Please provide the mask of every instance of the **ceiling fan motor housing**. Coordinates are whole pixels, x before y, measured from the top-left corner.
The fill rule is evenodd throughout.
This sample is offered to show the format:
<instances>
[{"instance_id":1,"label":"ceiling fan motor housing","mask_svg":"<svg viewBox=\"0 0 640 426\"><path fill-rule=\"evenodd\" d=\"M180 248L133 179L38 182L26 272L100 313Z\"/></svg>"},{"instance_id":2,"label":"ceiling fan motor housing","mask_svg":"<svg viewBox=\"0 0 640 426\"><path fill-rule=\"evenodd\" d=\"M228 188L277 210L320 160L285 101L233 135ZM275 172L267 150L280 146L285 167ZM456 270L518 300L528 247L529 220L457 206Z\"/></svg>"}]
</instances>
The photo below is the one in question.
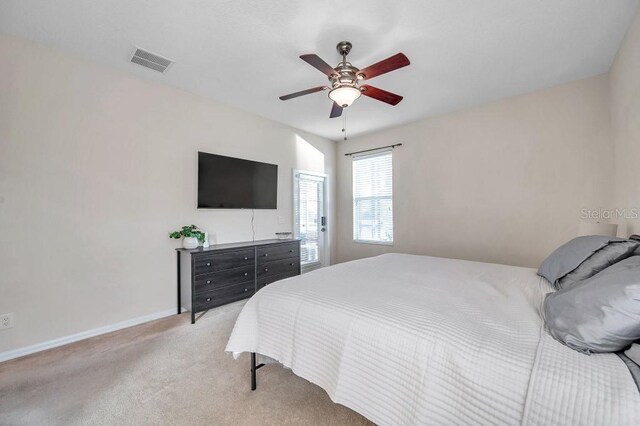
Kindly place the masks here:
<instances>
[{"instance_id":1,"label":"ceiling fan motor housing","mask_svg":"<svg viewBox=\"0 0 640 426\"><path fill-rule=\"evenodd\" d=\"M335 69L336 75L329 77L332 87L343 85L350 85L355 87L357 82L359 79L356 73L360 70L347 62L345 63L340 63Z\"/></svg>"}]
</instances>

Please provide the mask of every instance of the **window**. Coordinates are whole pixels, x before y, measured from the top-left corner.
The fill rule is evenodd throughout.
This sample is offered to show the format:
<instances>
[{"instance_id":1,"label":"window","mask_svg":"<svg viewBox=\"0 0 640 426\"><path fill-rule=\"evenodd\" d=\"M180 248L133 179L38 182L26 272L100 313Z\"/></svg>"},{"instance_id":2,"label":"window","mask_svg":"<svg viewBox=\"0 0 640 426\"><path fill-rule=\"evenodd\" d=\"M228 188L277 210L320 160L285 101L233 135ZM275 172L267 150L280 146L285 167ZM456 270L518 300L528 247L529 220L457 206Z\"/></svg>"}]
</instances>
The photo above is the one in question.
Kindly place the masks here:
<instances>
[{"instance_id":1,"label":"window","mask_svg":"<svg viewBox=\"0 0 640 426\"><path fill-rule=\"evenodd\" d=\"M356 242L393 244L393 207L392 184L392 151L386 151L379 153L353 157L353 220L354 225L353 238Z\"/></svg>"}]
</instances>

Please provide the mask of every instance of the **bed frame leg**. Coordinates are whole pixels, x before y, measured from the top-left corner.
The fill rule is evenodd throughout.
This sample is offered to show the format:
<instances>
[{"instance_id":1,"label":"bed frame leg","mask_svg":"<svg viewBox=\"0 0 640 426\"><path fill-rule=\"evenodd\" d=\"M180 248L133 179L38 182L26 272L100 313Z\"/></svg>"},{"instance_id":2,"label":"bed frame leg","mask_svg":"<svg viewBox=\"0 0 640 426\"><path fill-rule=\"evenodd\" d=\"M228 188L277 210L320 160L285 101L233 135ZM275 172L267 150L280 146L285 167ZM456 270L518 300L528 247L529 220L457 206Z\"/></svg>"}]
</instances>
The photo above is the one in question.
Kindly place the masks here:
<instances>
[{"instance_id":1,"label":"bed frame leg","mask_svg":"<svg viewBox=\"0 0 640 426\"><path fill-rule=\"evenodd\" d=\"M252 391L256 390L257 385L256 382L256 354L252 352L251 355L251 389Z\"/></svg>"},{"instance_id":2,"label":"bed frame leg","mask_svg":"<svg viewBox=\"0 0 640 426\"><path fill-rule=\"evenodd\" d=\"M257 380L256 373L257 369L258 369L264 366L264 364L262 364L256 365L256 353L252 352L251 355L251 389L252 391L256 390L257 384Z\"/></svg>"}]
</instances>

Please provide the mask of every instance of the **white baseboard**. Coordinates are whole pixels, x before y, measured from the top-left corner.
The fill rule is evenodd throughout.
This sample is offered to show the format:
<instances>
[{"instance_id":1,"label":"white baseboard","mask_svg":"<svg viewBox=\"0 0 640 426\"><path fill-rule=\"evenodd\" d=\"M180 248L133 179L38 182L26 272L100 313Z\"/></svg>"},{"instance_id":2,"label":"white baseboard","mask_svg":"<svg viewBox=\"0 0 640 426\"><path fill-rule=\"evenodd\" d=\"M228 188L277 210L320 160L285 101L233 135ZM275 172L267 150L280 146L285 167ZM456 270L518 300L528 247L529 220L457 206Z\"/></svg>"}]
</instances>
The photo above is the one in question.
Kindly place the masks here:
<instances>
[{"instance_id":1,"label":"white baseboard","mask_svg":"<svg viewBox=\"0 0 640 426\"><path fill-rule=\"evenodd\" d=\"M92 337L104 334L140 324L176 314L176 308L139 317L109 325L85 331L55 339L13 350L0 353L0 362L6 361L38 352L68 344Z\"/></svg>"}]
</instances>

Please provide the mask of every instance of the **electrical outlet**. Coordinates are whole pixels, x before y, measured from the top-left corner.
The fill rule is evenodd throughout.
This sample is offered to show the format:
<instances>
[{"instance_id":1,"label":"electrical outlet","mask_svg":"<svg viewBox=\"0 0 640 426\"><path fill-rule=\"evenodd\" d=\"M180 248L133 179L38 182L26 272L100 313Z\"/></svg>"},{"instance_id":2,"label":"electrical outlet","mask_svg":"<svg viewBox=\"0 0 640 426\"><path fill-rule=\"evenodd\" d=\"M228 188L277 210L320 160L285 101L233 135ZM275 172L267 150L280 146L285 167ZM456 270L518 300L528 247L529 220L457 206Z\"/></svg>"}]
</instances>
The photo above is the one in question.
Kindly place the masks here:
<instances>
[{"instance_id":1,"label":"electrical outlet","mask_svg":"<svg viewBox=\"0 0 640 426\"><path fill-rule=\"evenodd\" d=\"M3 329L8 329L14 327L14 320L13 313L7 313L9 314L4 314L0 315L0 330Z\"/></svg>"}]
</instances>

